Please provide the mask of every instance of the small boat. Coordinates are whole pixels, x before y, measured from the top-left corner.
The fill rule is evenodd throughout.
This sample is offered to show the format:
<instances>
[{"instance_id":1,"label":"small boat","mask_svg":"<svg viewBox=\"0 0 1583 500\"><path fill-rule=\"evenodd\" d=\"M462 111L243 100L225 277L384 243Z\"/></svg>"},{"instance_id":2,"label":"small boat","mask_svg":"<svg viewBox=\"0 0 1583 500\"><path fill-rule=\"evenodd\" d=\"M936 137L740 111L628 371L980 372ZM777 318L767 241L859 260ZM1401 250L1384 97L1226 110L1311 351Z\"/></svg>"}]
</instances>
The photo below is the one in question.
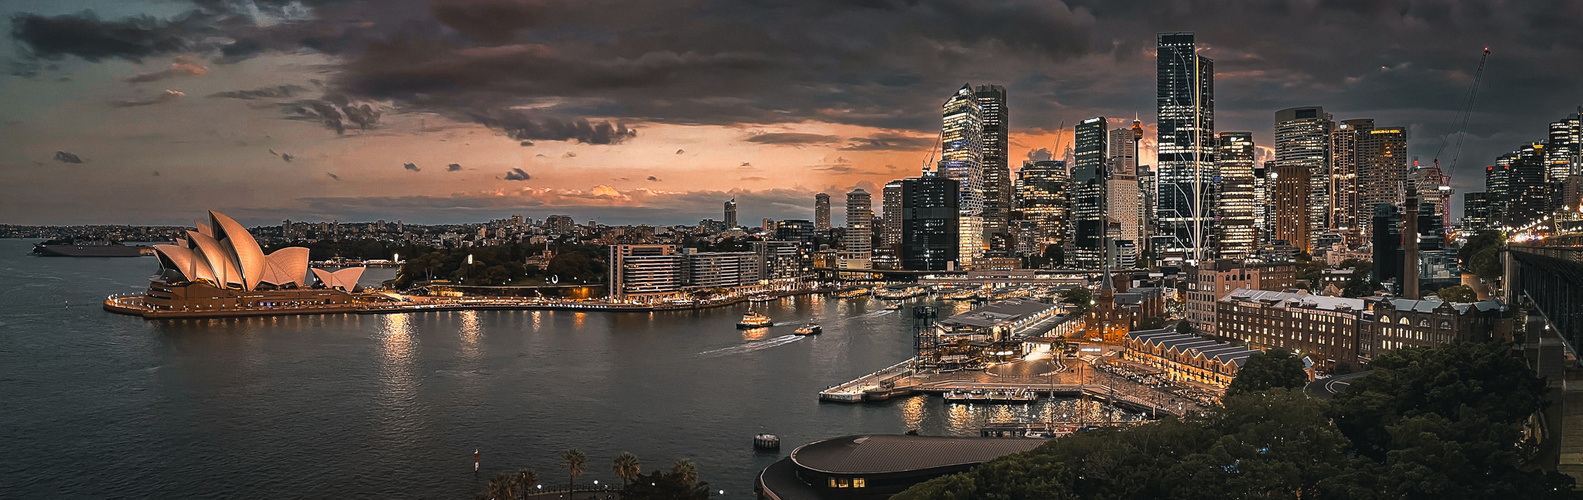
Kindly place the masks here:
<instances>
[{"instance_id":1,"label":"small boat","mask_svg":"<svg viewBox=\"0 0 1583 500\"><path fill-rule=\"evenodd\" d=\"M902 309L902 305L899 303L893 303L885 306L884 309L887 310L898 310Z\"/></svg>"},{"instance_id":2,"label":"small boat","mask_svg":"<svg viewBox=\"0 0 1583 500\"><path fill-rule=\"evenodd\" d=\"M765 294L759 294L751 296L747 299L751 302L769 302L775 300L775 297Z\"/></svg>"},{"instance_id":3,"label":"small boat","mask_svg":"<svg viewBox=\"0 0 1583 500\"><path fill-rule=\"evenodd\" d=\"M738 329L748 329L766 327L772 326L772 320L768 317L749 310L737 324Z\"/></svg>"},{"instance_id":4,"label":"small boat","mask_svg":"<svg viewBox=\"0 0 1583 500\"><path fill-rule=\"evenodd\" d=\"M811 322L795 330L793 334L800 335L817 335L822 333L822 327L816 323Z\"/></svg>"}]
</instances>

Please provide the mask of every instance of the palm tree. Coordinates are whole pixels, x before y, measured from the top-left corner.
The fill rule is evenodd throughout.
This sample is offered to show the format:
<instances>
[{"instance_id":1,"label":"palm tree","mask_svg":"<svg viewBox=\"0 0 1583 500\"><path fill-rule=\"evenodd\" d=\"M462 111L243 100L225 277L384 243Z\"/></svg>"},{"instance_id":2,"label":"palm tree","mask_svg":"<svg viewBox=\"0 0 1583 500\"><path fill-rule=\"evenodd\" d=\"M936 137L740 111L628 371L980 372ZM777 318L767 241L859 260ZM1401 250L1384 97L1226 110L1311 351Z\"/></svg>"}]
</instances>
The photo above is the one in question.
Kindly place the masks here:
<instances>
[{"instance_id":1,"label":"palm tree","mask_svg":"<svg viewBox=\"0 0 1583 500\"><path fill-rule=\"evenodd\" d=\"M521 498L526 499L527 495L539 484L539 479L535 471L529 468L523 468L518 471L516 478L517 485L521 494Z\"/></svg>"},{"instance_id":2,"label":"palm tree","mask_svg":"<svg viewBox=\"0 0 1583 500\"><path fill-rule=\"evenodd\" d=\"M628 484L640 475L640 464L637 457L633 454L629 452L623 452L613 460L613 473L623 480L624 486Z\"/></svg>"},{"instance_id":3,"label":"palm tree","mask_svg":"<svg viewBox=\"0 0 1583 500\"><path fill-rule=\"evenodd\" d=\"M687 459L679 459L674 464L670 473L679 477L685 485L691 486L698 482L699 476L698 470L694 463Z\"/></svg>"},{"instance_id":4,"label":"palm tree","mask_svg":"<svg viewBox=\"0 0 1583 500\"><path fill-rule=\"evenodd\" d=\"M586 456L584 453L576 449L568 449L562 453L561 457L569 470L569 493L575 489L575 480L582 475L585 470Z\"/></svg>"},{"instance_id":5,"label":"palm tree","mask_svg":"<svg viewBox=\"0 0 1583 500\"><path fill-rule=\"evenodd\" d=\"M497 474L489 480L485 495L491 500L512 500L517 498L516 483L516 478L507 474Z\"/></svg>"}]
</instances>

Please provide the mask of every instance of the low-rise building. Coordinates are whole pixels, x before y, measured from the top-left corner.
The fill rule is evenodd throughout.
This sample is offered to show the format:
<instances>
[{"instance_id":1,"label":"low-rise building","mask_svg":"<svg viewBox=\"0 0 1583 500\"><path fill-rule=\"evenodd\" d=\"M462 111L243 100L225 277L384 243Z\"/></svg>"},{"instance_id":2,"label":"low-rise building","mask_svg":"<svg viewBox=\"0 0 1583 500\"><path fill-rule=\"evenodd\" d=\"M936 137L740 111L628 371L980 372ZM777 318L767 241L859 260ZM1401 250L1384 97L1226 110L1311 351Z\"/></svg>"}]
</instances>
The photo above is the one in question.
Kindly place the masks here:
<instances>
[{"instance_id":1,"label":"low-rise building","mask_svg":"<svg viewBox=\"0 0 1583 500\"><path fill-rule=\"evenodd\" d=\"M1006 299L941 320L935 324L937 334L942 340L999 341L1004 340L1039 322L1061 315L1062 310L1057 304L1053 304L1024 299Z\"/></svg>"},{"instance_id":2,"label":"low-rise building","mask_svg":"<svg viewBox=\"0 0 1583 500\"><path fill-rule=\"evenodd\" d=\"M1288 262L1274 263L1251 263L1229 260L1216 260L1202 263L1197 266L1184 269L1187 279L1186 291L1187 319L1196 331L1209 336L1216 336L1216 301L1237 288L1278 291L1294 288L1296 281L1296 265Z\"/></svg>"},{"instance_id":3,"label":"low-rise building","mask_svg":"<svg viewBox=\"0 0 1583 500\"><path fill-rule=\"evenodd\" d=\"M1248 347L1255 349L1281 348L1308 355L1323 369L1338 364L1351 364L1357 361L1359 330L1367 307L1363 299L1331 297L1309 294L1304 292L1292 293L1238 288L1216 302L1216 338L1246 343Z\"/></svg>"},{"instance_id":4,"label":"low-rise building","mask_svg":"<svg viewBox=\"0 0 1583 500\"><path fill-rule=\"evenodd\" d=\"M1127 333L1122 359L1162 370L1164 377L1173 382L1193 382L1224 388L1235 378L1239 370L1253 351L1244 347L1218 342L1194 335L1178 333L1172 328L1137 331Z\"/></svg>"},{"instance_id":5,"label":"low-rise building","mask_svg":"<svg viewBox=\"0 0 1583 500\"><path fill-rule=\"evenodd\" d=\"M1421 300L1388 297L1368 300L1369 310L1364 317L1364 326L1360 331L1359 360L1367 361L1386 351L1407 347L1435 346L1453 341L1488 341L1508 338L1511 333L1502 320L1509 317L1509 311L1500 300L1491 300L1469 303L1445 302L1436 297Z\"/></svg>"}]
</instances>

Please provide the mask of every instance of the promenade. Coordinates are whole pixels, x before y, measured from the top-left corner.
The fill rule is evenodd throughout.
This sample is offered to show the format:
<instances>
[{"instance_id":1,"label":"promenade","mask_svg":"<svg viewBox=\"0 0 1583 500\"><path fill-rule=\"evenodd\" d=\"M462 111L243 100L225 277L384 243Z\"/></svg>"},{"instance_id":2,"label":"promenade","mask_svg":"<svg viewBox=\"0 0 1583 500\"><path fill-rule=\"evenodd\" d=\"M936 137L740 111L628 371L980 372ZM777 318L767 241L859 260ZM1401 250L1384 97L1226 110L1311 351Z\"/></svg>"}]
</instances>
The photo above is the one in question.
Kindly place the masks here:
<instances>
[{"instance_id":1,"label":"promenade","mask_svg":"<svg viewBox=\"0 0 1583 500\"><path fill-rule=\"evenodd\" d=\"M680 303L650 303L646 304L592 300L567 300L532 297L452 297L412 296L383 292L363 292L354 303L334 306L284 306L210 309L198 311L178 310L157 310L143 303L143 293L109 296L103 301L103 308L107 311L156 319L202 318L347 313L368 314L382 314L439 311L486 310L547 310L617 312L642 312L690 310L729 306L748 301L751 296L745 295ZM777 298L814 293L818 290L809 289L763 294Z\"/></svg>"}]
</instances>

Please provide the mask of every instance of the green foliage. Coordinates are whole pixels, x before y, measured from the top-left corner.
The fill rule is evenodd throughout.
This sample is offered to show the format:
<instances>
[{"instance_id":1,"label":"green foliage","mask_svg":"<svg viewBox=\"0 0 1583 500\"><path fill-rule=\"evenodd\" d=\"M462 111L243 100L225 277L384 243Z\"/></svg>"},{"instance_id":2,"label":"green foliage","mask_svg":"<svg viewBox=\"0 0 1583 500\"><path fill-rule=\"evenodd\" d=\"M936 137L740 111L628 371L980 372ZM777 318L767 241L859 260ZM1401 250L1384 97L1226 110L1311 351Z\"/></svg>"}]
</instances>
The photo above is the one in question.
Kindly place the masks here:
<instances>
[{"instance_id":1,"label":"green foliage","mask_svg":"<svg viewBox=\"0 0 1583 500\"><path fill-rule=\"evenodd\" d=\"M1166 324L1166 319L1162 316L1157 316L1153 317L1145 318L1139 322L1138 329L1143 330L1157 329L1164 328Z\"/></svg>"},{"instance_id":2,"label":"green foliage","mask_svg":"<svg viewBox=\"0 0 1583 500\"><path fill-rule=\"evenodd\" d=\"M1299 280L1305 280L1310 288L1318 288L1324 270L1326 266L1324 262L1306 261L1300 261L1296 263L1296 278Z\"/></svg>"},{"instance_id":3,"label":"green foliage","mask_svg":"<svg viewBox=\"0 0 1583 500\"><path fill-rule=\"evenodd\" d=\"M1471 287L1464 285L1455 285L1440 289L1436 293L1441 299L1450 302L1473 302L1477 301L1477 294Z\"/></svg>"},{"instance_id":4,"label":"green foliage","mask_svg":"<svg viewBox=\"0 0 1583 500\"><path fill-rule=\"evenodd\" d=\"M1175 328L1176 332L1180 334L1195 334L1196 330L1191 323L1185 320L1183 320L1178 322Z\"/></svg>"},{"instance_id":5,"label":"green foliage","mask_svg":"<svg viewBox=\"0 0 1583 500\"><path fill-rule=\"evenodd\" d=\"M1474 253L1469 261L1469 270L1482 279L1487 282L1494 283L1502 274L1502 270L1499 255L1500 249L1496 247L1489 247Z\"/></svg>"},{"instance_id":6,"label":"green foliage","mask_svg":"<svg viewBox=\"0 0 1583 500\"><path fill-rule=\"evenodd\" d=\"M1281 387L1296 382L1295 376L1267 389L1250 388L1252 377L1224 397L1222 408L1181 420L1169 419L1124 429L1081 433L1053 440L1030 452L1003 457L965 472L919 484L894 498L905 500L942 499L984 499L1279 498L1306 499L1492 498L1581 498L1566 475L1534 471L1525 466L1533 451L1522 441L1522 423L1542 406L1544 386L1504 344L1451 343L1437 348L1403 348L1375 358L1371 375L1355 380L1350 389L1328 403L1307 397L1300 390ZM1274 353L1244 367L1243 376L1265 364L1291 377L1292 357Z\"/></svg>"},{"instance_id":7,"label":"green foliage","mask_svg":"<svg viewBox=\"0 0 1583 500\"><path fill-rule=\"evenodd\" d=\"M1373 265L1372 261L1355 259L1347 259L1341 263L1341 268L1353 268L1353 275L1343 287L1343 297L1353 298L1371 296L1379 287L1377 282L1370 278Z\"/></svg>"},{"instance_id":8,"label":"green foliage","mask_svg":"<svg viewBox=\"0 0 1583 500\"><path fill-rule=\"evenodd\" d=\"M707 482L698 481L696 470L692 471L690 476L686 471L671 470L673 471L659 471L646 475L640 475L621 489L620 496L623 500L704 500L709 498L709 487Z\"/></svg>"},{"instance_id":9,"label":"green foliage","mask_svg":"<svg viewBox=\"0 0 1583 500\"><path fill-rule=\"evenodd\" d=\"M505 285L526 280L547 280L552 276L559 275L562 283L570 283L574 277L585 283L600 283L604 281L606 248L595 245L558 244L552 248L556 253L545 270L525 265L526 256L537 254L544 249L544 245L510 244L484 247L431 249L421 248L402 253L405 262L400 269L395 284L397 288L405 289L430 279L447 279L467 285ZM466 265L468 255L474 256L474 265Z\"/></svg>"},{"instance_id":10,"label":"green foliage","mask_svg":"<svg viewBox=\"0 0 1583 500\"><path fill-rule=\"evenodd\" d=\"M1060 296L1062 301L1074 305L1076 314L1082 314L1089 310L1092 306L1093 297L1092 292L1085 287L1079 286L1063 291Z\"/></svg>"},{"instance_id":11,"label":"green foliage","mask_svg":"<svg viewBox=\"0 0 1583 500\"><path fill-rule=\"evenodd\" d=\"M1256 352L1247 359L1232 382L1226 389L1225 394L1229 396L1263 391L1273 388L1301 388L1307 384L1308 380L1301 358L1283 349L1273 349L1263 352Z\"/></svg>"}]
</instances>

